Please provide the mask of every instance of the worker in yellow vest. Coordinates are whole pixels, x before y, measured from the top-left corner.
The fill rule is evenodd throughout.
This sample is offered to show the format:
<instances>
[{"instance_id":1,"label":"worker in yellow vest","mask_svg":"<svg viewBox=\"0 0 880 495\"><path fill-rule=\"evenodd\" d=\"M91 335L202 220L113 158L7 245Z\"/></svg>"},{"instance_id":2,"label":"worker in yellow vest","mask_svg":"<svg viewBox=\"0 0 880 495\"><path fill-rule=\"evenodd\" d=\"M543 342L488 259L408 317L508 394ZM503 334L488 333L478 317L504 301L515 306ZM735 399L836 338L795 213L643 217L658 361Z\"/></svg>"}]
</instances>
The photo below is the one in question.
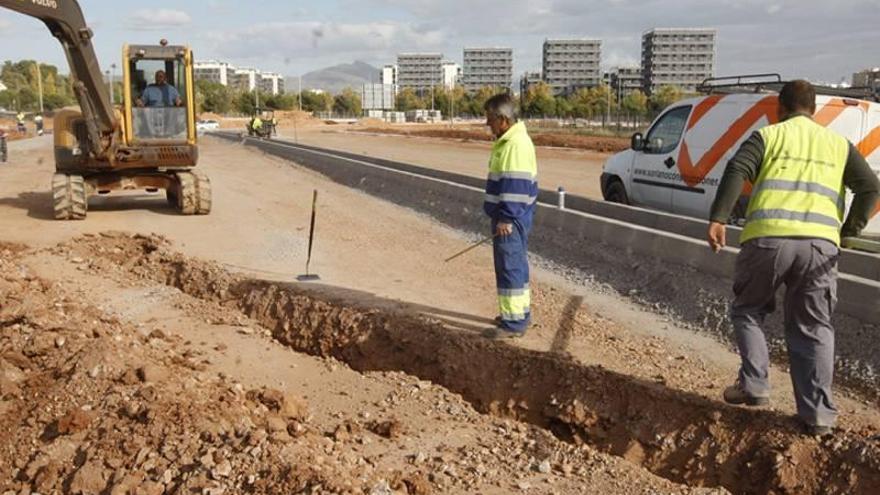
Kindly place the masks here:
<instances>
[{"instance_id":1,"label":"worker in yellow vest","mask_svg":"<svg viewBox=\"0 0 880 495\"><path fill-rule=\"evenodd\" d=\"M23 112L19 112L16 116L17 131L22 134L26 133L25 119L25 115Z\"/></svg>"},{"instance_id":2,"label":"worker in yellow vest","mask_svg":"<svg viewBox=\"0 0 880 495\"><path fill-rule=\"evenodd\" d=\"M710 247L718 253L726 244L725 223L748 180L753 184L745 226L740 238L742 246L736 262L731 318L742 361L738 381L723 392L727 403L757 406L769 404L769 353L761 326L766 316L774 311L776 290L785 283L785 335L798 414L808 434L818 436L830 435L838 413L833 401L831 388L834 366L834 331L830 320L837 300L837 266L841 237L857 236L867 224L880 196L880 182L858 150L843 137L813 121L812 117L816 109L815 90L810 83L801 80L785 83L779 95L779 123L761 128L744 142L727 166L712 208L708 236ZM855 193L849 215L844 222L845 186Z\"/></svg>"},{"instance_id":3,"label":"worker in yellow vest","mask_svg":"<svg viewBox=\"0 0 880 495\"><path fill-rule=\"evenodd\" d=\"M531 295L529 284L528 239L536 207L538 192L538 173L535 149L524 123L517 121L515 100L508 94L504 93L490 98L485 104L487 123L496 139L493 145L490 158L484 205L484 211L491 221L499 314L496 320L496 326L486 332L485 336L496 339L523 337L531 323Z\"/></svg>"}]
</instances>

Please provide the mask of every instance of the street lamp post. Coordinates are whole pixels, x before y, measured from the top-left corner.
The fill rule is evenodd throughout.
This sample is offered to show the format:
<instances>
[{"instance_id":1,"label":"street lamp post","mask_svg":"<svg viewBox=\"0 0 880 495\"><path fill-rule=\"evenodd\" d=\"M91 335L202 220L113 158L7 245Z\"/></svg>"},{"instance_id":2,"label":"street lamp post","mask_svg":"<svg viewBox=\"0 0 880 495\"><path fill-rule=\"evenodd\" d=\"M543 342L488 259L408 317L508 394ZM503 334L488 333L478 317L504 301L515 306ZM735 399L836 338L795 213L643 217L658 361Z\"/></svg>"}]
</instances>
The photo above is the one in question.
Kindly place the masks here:
<instances>
[{"instance_id":1,"label":"street lamp post","mask_svg":"<svg viewBox=\"0 0 880 495\"><path fill-rule=\"evenodd\" d=\"M39 106L40 114L42 115L44 111L43 94L42 81L42 77L39 62L35 62L36 67L38 87L39 101Z\"/></svg>"},{"instance_id":2,"label":"street lamp post","mask_svg":"<svg viewBox=\"0 0 880 495\"><path fill-rule=\"evenodd\" d=\"M114 86L115 72L116 65L115 63L110 66L111 67L109 80L110 88L110 96L111 104L115 104L115 99L114 94L115 90Z\"/></svg>"}]
</instances>

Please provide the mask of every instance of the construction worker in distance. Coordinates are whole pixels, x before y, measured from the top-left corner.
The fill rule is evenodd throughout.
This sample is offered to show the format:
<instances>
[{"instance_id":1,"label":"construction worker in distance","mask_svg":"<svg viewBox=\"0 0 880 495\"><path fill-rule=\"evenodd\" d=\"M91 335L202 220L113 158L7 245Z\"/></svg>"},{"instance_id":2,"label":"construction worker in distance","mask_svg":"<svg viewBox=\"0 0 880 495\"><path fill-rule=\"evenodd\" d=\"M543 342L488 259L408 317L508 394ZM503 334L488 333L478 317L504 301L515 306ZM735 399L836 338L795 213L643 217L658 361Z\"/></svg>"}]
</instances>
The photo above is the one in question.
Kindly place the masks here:
<instances>
[{"instance_id":1,"label":"construction worker in distance","mask_svg":"<svg viewBox=\"0 0 880 495\"><path fill-rule=\"evenodd\" d=\"M17 129L18 133L22 134L26 133L25 116L24 112L19 112L16 116Z\"/></svg>"},{"instance_id":2,"label":"construction worker in distance","mask_svg":"<svg viewBox=\"0 0 880 495\"><path fill-rule=\"evenodd\" d=\"M6 162L8 157L7 138L6 131L0 127L0 163Z\"/></svg>"},{"instance_id":3,"label":"construction worker in distance","mask_svg":"<svg viewBox=\"0 0 880 495\"><path fill-rule=\"evenodd\" d=\"M262 129L263 123L263 122L259 115L255 115L255 117L253 118L251 126L255 134L259 134L260 130Z\"/></svg>"},{"instance_id":4,"label":"construction worker in distance","mask_svg":"<svg viewBox=\"0 0 880 495\"><path fill-rule=\"evenodd\" d=\"M779 123L761 128L745 141L727 165L712 208L708 237L710 247L718 253L726 244L725 224L747 181L753 184L745 226L740 238L742 246L735 266L734 299L730 312L741 360L738 381L723 392L723 399L730 404L765 405L769 403L769 353L761 326L766 316L775 310L775 296L778 288L785 283L785 336L798 415L809 435L820 436L830 434L839 414L832 399L832 381L834 366L834 332L831 319L837 299L837 266L841 237L856 237L866 225L880 198L880 182L858 150L844 138L811 120L816 108L814 87L805 80L786 82L779 95ZM848 217L844 222L845 186L855 194Z\"/></svg>"},{"instance_id":5,"label":"construction worker in distance","mask_svg":"<svg viewBox=\"0 0 880 495\"><path fill-rule=\"evenodd\" d=\"M492 147L484 206L484 210L491 220L499 315L496 319L496 327L486 332L486 336L492 338L510 338L524 335L530 323L530 299L528 253L528 236L531 229L538 194L537 167L535 150L524 123L516 121L516 103L509 94L503 93L490 98L485 105L487 123L496 139Z\"/></svg>"},{"instance_id":6,"label":"construction worker in distance","mask_svg":"<svg viewBox=\"0 0 880 495\"><path fill-rule=\"evenodd\" d=\"M39 137L43 135L44 127L44 121L42 115L38 114L34 117L35 129L36 133Z\"/></svg>"}]
</instances>

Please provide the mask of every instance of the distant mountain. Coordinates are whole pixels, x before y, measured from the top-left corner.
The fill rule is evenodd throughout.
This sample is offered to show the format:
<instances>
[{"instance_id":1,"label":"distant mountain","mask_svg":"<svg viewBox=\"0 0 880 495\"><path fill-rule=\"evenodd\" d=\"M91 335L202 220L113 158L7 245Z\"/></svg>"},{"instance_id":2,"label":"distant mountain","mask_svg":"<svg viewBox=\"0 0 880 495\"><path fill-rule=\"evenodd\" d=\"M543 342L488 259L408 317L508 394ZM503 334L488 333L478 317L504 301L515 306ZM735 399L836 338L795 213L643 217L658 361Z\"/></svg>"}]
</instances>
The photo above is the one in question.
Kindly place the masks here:
<instances>
[{"instance_id":1,"label":"distant mountain","mask_svg":"<svg viewBox=\"0 0 880 495\"><path fill-rule=\"evenodd\" d=\"M364 83L379 82L380 70L372 65L359 61L353 63L341 64L307 73L302 76L302 89L319 89L329 92L336 93L348 87L358 90ZM298 88L298 77L287 77L285 83L287 90L295 92Z\"/></svg>"}]
</instances>

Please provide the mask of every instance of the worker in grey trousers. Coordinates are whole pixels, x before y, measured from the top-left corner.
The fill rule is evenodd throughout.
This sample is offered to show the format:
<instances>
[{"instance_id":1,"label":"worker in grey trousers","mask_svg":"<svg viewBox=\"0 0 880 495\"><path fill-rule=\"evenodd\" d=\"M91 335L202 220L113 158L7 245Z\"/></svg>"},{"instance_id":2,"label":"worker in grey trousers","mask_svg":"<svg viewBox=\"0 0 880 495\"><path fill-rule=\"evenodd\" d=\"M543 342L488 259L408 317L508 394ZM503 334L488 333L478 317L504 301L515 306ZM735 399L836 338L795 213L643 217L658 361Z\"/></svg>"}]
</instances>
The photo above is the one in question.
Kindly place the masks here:
<instances>
[{"instance_id":1,"label":"worker in grey trousers","mask_svg":"<svg viewBox=\"0 0 880 495\"><path fill-rule=\"evenodd\" d=\"M769 353L761 326L766 316L775 310L777 290L784 284L785 336L798 415L808 434L820 436L830 434L839 414L831 397L834 366L834 334L832 316L837 300L837 266L841 237L856 237L867 224L880 196L880 181L856 148L844 138L811 120L816 108L814 87L805 81L792 81L784 85L779 96L779 123L762 128L745 141L726 167L712 210L708 236L710 247L717 252L726 245L725 224L741 193L746 179L753 184L745 226L740 239L742 247L736 262L731 318L741 358L741 366L737 382L723 392L724 401L732 404L765 405L769 403ZM856 194L844 223L845 186Z\"/></svg>"}]
</instances>

